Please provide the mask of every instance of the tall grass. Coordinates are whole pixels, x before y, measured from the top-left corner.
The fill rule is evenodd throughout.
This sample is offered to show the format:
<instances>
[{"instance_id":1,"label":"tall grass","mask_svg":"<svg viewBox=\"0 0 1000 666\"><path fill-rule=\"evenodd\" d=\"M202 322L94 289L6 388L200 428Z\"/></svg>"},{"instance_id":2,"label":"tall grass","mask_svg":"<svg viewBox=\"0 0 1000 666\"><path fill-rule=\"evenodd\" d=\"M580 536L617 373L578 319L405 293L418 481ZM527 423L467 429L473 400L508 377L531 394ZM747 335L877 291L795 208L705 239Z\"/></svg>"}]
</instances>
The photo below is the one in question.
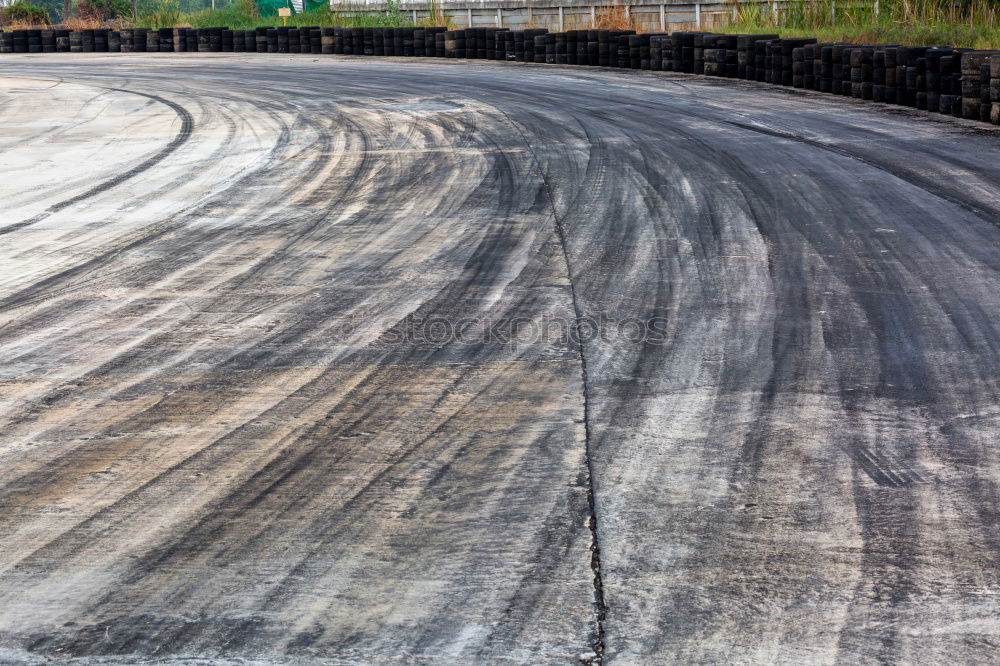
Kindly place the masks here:
<instances>
[{"instance_id":1,"label":"tall grass","mask_svg":"<svg viewBox=\"0 0 1000 666\"><path fill-rule=\"evenodd\" d=\"M893 43L921 45L943 44L976 48L1000 48L1000 4L995 0L878 0L791 0L779 3L777 14L771 4L745 3L733 0L737 19L721 30L728 32L776 32L784 36L803 36L816 37L823 41L845 41L859 43Z\"/></svg>"},{"instance_id":2,"label":"tall grass","mask_svg":"<svg viewBox=\"0 0 1000 666\"><path fill-rule=\"evenodd\" d=\"M772 3L730 1L736 19L717 31L735 33L778 33L784 36L809 36L825 41L844 41L858 43L893 43L923 45L944 44L963 47L1000 49L1000 0L831 0L779 0L778 11L774 12ZM227 7L190 12L179 11L178 0L149 0L133 24L144 27L208 27L224 25L234 29L248 29L260 26L279 26L283 24L280 17L260 17L255 0L239 0ZM391 1L386 12L361 11L354 5L325 6L288 17L287 25L352 27L363 26L401 27L413 26L412 15ZM639 23L626 13L623 5L610 4L596 8L597 29L641 29ZM454 27L437 0L429 0L426 11L430 15L415 22L417 26L438 25ZM78 21L74 28L112 26L111 22L98 23ZM134 22L123 17L112 22L116 29Z\"/></svg>"},{"instance_id":3,"label":"tall grass","mask_svg":"<svg viewBox=\"0 0 1000 666\"><path fill-rule=\"evenodd\" d=\"M182 13L176 0L162 0L148 8L147 12L143 15L140 22L145 27L153 28L172 27L180 24Z\"/></svg>"},{"instance_id":4,"label":"tall grass","mask_svg":"<svg viewBox=\"0 0 1000 666\"><path fill-rule=\"evenodd\" d=\"M455 29L455 25L451 17L445 14L439 0L429 0L427 7L427 16L418 20L416 25L427 27L444 26L450 30Z\"/></svg>"},{"instance_id":5,"label":"tall grass","mask_svg":"<svg viewBox=\"0 0 1000 666\"><path fill-rule=\"evenodd\" d=\"M623 5L608 5L595 7L595 21L594 29L605 30L634 30L637 32L642 32L642 25L628 13Z\"/></svg>"}]
</instances>

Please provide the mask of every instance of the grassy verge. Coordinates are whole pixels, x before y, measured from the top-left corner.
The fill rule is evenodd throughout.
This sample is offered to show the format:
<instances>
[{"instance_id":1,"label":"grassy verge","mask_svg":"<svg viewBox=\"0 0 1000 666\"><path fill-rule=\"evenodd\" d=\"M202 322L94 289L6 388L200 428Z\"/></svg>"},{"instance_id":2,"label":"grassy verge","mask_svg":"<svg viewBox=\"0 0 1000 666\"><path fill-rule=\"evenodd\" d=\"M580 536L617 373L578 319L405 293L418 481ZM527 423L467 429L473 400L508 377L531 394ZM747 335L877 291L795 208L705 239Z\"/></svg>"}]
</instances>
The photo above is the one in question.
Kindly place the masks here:
<instances>
[{"instance_id":1,"label":"grassy verge","mask_svg":"<svg viewBox=\"0 0 1000 666\"><path fill-rule=\"evenodd\" d=\"M155 0L147 5L147 11L141 13L135 24L142 27L204 27L227 26L233 29L250 29L263 26L287 26L353 27L368 26L391 27L405 27L417 25L450 25L449 20L443 14L438 3L433 0L426 6L431 16L414 23L411 12L399 10L398 5L390 0L387 10L378 12L360 11L356 5L339 5L332 8L326 5L288 17L285 24L279 16L260 17L255 0L238 0L235 4L222 8L188 12L178 11L176 0Z\"/></svg>"},{"instance_id":2,"label":"grassy verge","mask_svg":"<svg viewBox=\"0 0 1000 666\"><path fill-rule=\"evenodd\" d=\"M332 12L326 7L304 12L288 17L287 25L292 26L347 27L364 26L405 27L415 25L401 12L375 13L352 11L344 13ZM196 28L202 27L227 26L232 29L250 29L261 26L283 26L281 17L262 17L254 16L236 7L222 9L210 10L178 15L175 25L189 25ZM139 20L139 25L145 25L145 21Z\"/></svg>"},{"instance_id":3,"label":"grassy verge","mask_svg":"<svg viewBox=\"0 0 1000 666\"><path fill-rule=\"evenodd\" d=\"M880 0L877 15L875 11L876 3L869 0L848 3L843 0L816 0L809 2L790 2L775 15L765 6L736 3L737 20L720 30L729 33L777 33L784 37L815 37L822 41L842 41L856 43L896 43L908 45L946 45L981 49L1000 48L1000 5L994 0L969 0L957 3L946 0Z\"/></svg>"},{"instance_id":4,"label":"grassy verge","mask_svg":"<svg viewBox=\"0 0 1000 666\"><path fill-rule=\"evenodd\" d=\"M771 4L748 3L732 0L737 19L725 27L712 29L729 33L777 33L784 37L815 37L822 41L842 41L856 43L894 43L912 45L946 45L984 49L1000 49L1000 0L791 0L782 4L777 14L772 13ZM223 8L190 12L179 11L177 0L140 0L140 19L70 19L66 25L72 29L103 27L202 27L227 26L233 29L250 29L260 26L281 26L283 21L278 16L260 17L255 0L236 0L236 4ZM331 10L326 6L289 17L288 26L354 27L362 26L403 27L414 25L410 12L400 10L391 4L386 12L367 12L346 4ZM625 12L623 5L609 5L598 8L596 29L641 29L634 19ZM416 25L452 25L435 0L430 0L428 7L432 17L418 21ZM13 25L9 27L32 27L25 25Z\"/></svg>"}]
</instances>

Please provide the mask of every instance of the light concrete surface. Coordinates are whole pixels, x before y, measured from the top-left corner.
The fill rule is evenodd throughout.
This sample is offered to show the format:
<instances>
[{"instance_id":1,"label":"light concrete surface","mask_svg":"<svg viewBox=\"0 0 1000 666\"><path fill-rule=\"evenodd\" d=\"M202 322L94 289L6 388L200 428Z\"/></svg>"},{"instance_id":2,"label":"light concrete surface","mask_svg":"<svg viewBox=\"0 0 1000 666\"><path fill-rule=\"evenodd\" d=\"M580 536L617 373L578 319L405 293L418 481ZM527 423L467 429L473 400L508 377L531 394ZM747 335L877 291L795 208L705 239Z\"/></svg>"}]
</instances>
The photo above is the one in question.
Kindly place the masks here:
<instances>
[{"instance_id":1,"label":"light concrete surface","mask_svg":"<svg viewBox=\"0 0 1000 666\"><path fill-rule=\"evenodd\" d=\"M57 55L0 58L0 662L227 663L993 663L1000 640L997 497L1000 423L1000 136L970 123L821 95L682 75L497 63L270 55ZM602 335L569 337L595 320Z\"/></svg>"}]
</instances>

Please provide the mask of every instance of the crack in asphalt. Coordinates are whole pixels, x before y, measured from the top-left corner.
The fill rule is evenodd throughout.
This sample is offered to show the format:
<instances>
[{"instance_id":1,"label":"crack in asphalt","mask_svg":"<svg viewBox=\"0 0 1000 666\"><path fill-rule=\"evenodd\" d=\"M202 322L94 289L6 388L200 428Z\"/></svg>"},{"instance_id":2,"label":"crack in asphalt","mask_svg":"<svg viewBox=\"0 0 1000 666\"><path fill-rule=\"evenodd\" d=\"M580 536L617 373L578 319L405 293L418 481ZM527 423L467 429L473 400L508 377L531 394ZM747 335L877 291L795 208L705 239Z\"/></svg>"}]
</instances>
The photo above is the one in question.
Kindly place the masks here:
<instances>
[{"instance_id":1,"label":"crack in asphalt","mask_svg":"<svg viewBox=\"0 0 1000 666\"><path fill-rule=\"evenodd\" d=\"M565 264L574 314L573 328L576 334L578 356L580 363L583 392L584 426L585 435L584 458L586 473L588 506L589 512L588 525L591 535L591 568L593 572L594 600L596 615L596 636L593 646L593 657L580 659L585 662L598 665L602 664L605 645L605 621L608 609L605 598L601 562L601 551L598 531L591 444L588 372L580 324L582 317L576 290L563 221L556 208L551 186L531 143L510 116L501 109L494 107L510 124L520 137L531 157L544 188Z\"/></svg>"}]
</instances>

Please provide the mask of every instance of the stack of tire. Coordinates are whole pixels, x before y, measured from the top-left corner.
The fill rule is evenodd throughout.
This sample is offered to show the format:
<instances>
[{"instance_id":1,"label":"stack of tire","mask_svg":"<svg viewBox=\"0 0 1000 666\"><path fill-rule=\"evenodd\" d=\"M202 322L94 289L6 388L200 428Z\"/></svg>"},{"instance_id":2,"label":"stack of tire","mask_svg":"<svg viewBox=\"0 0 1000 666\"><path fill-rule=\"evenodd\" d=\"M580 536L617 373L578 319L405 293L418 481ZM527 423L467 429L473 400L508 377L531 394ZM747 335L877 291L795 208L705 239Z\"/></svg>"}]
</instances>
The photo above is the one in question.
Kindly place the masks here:
<instances>
[{"instance_id":1,"label":"stack of tire","mask_svg":"<svg viewBox=\"0 0 1000 666\"><path fill-rule=\"evenodd\" d=\"M671 36L663 34L658 34L650 38L650 69L654 71L664 71L665 59L667 61L670 48Z\"/></svg>"},{"instance_id":2,"label":"stack of tire","mask_svg":"<svg viewBox=\"0 0 1000 666\"><path fill-rule=\"evenodd\" d=\"M763 55L758 55L757 44L778 38L778 34L746 34L737 36L737 68L738 78L753 80L757 80L757 67L764 69Z\"/></svg>"},{"instance_id":3,"label":"stack of tire","mask_svg":"<svg viewBox=\"0 0 1000 666\"><path fill-rule=\"evenodd\" d=\"M772 49L772 43L775 39L763 39L755 42L755 67L754 71L755 77L753 80L760 82L770 82L771 72L773 62Z\"/></svg>"},{"instance_id":4,"label":"stack of tire","mask_svg":"<svg viewBox=\"0 0 1000 666\"><path fill-rule=\"evenodd\" d=\"M374 55L389 56L395 55L395 38L396 28L384 28L380 29L376 28L373 32L374 50ZM475 53L473 47L473 54Z\"/></svg>"},{"instance_id":5,"label":"stack of tire","mask_svg":"<svg viewBox=\"0 0 1000 666\"><path fill-rule=\"evenodd\" d=\"M804 49L805 46L817 43L816 38L797 38L793 39L782 39L776 41L780 46L780 68L778 76L780 85L787 86L794 86L795 80L794 53L796 49ZM799 87L804 87L804 70L801 65L799 69L800 73ZM799 51L800 63L804 62L804 51Z\"/></svg>"},{"instance_id":6,"label":"stack of tire","mask_svg":"<svg viewBox=\"0 0 1000 666\"><path fill-rule=\"evenodd\" d=\"M507 32L507 29L495 28L481 28L477 34L477 55L478 59L494 60L496 56L495 51L497 33ZM402 54L406 57L412 57L412 48L409 56ZM413 29L402 29L411 33Z\"/></svg>"},{"instance_id":7,"label":"stack of tire","mask_svg":"<svg viewBox=\"0 0 1000 666\"><path fill-rule=\"evenodd\" d=\"M24 35L27 53L42 53L41 34L41 30L35 29L24 30Z\"/></svg>"},{"instance_id":8,"label":"stack of tire","mask_svg":"<svg viewBox=\"0 0 1000 666\"><path fill-rule=\"evenodd\" d=\"M942 55L937 61L937 74L939 90L937 112L948 115L961 115L961 51L956 50L949 54Z\"/></svg>"},{"instance_id":9,"label":"stack of tire","mask_svg":"<svg viewBox=\"0 0 1000 666\"><path fill-rule=\"evenodd\" d=\"M524 31L518 30L507 30L497 32L495 36L494 59L498 60L523 61L524 53Z\"/></svg>"},{"instance_id":10,"label":"stack of tire","mask_svg":"<svg viewBox=\"0 0 1000 666\"><path fill-rule=\"evenodd\" d=\"M622 68L641 69L641 53L642 35L635 33L625 36L624 43L627 45L624 54L621 48L619 50L619 58L618 67Z\"/></svg>"},{"instance_id":11,"label":"stack of tire","mask_svg":"<svg viewBox=\"0 0 1000 666\"><path fill-rule=\"evenodd\" d=\"M574 47L570 54L570 61L580 66L591 66L590 55L590 40L589 35L591 31L585 30L577 30L573 31L574 37L570 43ZM596 38L595 40L595 48L596 46Z\"/></svg>"},{"instance_id":12,"label":"stack of tire","mask_svg":"<svg viewBox=\"0 0 1000 666\"><path fill-rule=\"evenodd\" d=\"M848 97L853 96L853 80L854 74L852 64L852 52L855 45L850 44L843 47L841 58L841 68L840 95Z\"/></svg>"},{"instance_id":13,"label":"stack of tire","mask_svg":"<svg viewBox=\"0 0 1000 666\"><path fill-rule=\"evenodd\" d=\"M886 52L887 45L882 45L874 47L872 54L872 75L873 83L871 92L873 101L882 103L886 102L886 94L887 89L886 82L887 77Z\"/></svg>"},{"instance_id":14,"label":"stack of tire","mask_svg":"<svg viewBox=\"0 0 1000 666\"><path fill-rule=\"evenodd\" d=\"M792 49L792 85L796 88L804 88L805 56L805 47L800 47Z\"/></svg>"},{"instance_id":15,"label":"stack of tire","mask_svg":"<svg viewBox=\"0 0 1000 666\"><path fill-rule=\"evenodd\" d=\"M506 60L508 43L510 46L513 55L514 39L514 31L508 28L498 29L493 33L489 54L492 60ZM522 41L522 51L523 49L523 39Z\"/></svg>"},{"instance_id":16,"label":"stack of tire","mask_svg":"<svg viewBox=\"0 0 1000 666\"><path fill-rule=\"evenodd\" d=\"M694 72L712 76L729 77L731 71L734 78L738 70L738 52L737 35L699 33L694 35L693 42Z\"/></svg>"},{"instance_id":17,"label":"stack of tire","mask_svg":"<svg viewBox=\"0 0 1000 666\"><path fill-rule=\"evenodd\" d=\"M49 29L40 30L40 39L42 52L49 53L56 52L56 39L55 30Z\"/></svg>"},{"instance_id":18,"label":"stack of tire","mask_svg":"<svg viewBox=\"0 0 1000 666\"><path fill-rule=\"evenodd\" d=\"M543 40L543 45L539 48L539 43L536 39L535 61L550 64L555 64L556 42L555 33L547 33L541 36Z\"/></svg>"},{"instance_id":19,"label":"stack of tire","mask_svg":"<svg viewBox=\"0 0 1000 666\"><path fill-rule=\"evenodd\" d=\"M990 59L990 90L991 108L990 119L993 124L1000 125L1000 55L993 55Z\"/></svg>"},{"instance_id":20,"label":"stack of tire","mask_svg":"<svg viewBox=\"0 0 1000 666\"><path fill-rule=\"evenodd\" d=\"M810 38L781 39L772 34L734 35L681 31L670 34L609 30L573 30L551 34L544 29L517 30L476 27L450 31L443 27L373 27L331 28L282 26L231 31L228 27L106 30L23 29L0 33L0 53L91 52L244 52L484 59L681 72L746 79L905 106L982 121L1000 124L1000 51L884 44L820 43Z\"/></svg>"},{"instance_id":21,"label":"stack of tire","mask_svg":"<svg viewBox=\"0 0 1000 666\"><path fill-rule=\"evenodd\" d=\"M739 35L724 35L721 41L724 45L725 53L725 73L723 75L728 78L739 78ZM717 49L721 40L717 38Z\"/></svg>"},{"instance_id":22,"label":"stack of tire","mask_svg":"<svg viewBox=\"0 0 1000 666\"><path fill-rule=\"evenodd\" d=\"M574 49L575 64L582 66L598 66L600 59L600 31L596 30L577 30L571 43Z\"/></svg>"},{"instance_id":23,"label":"stack of tire","mask_svg":"<svg viewBox=\"0 0 1000 666\"><path fill-rule=\"evenodd\" d=\"M565 46L566 56L565 60L567 64L575 65L579 64L578 53L579 31L575 30L565 31Z\"/></svg>"},{"instance_id":24,"label":"stack of tire","mask_svg":"<svg viewBox=\"0 0 1000 666\"><path fill-rule=\"evenodd\" d=\"M630 52L630 59L634 69L652 70L652 38L665 36L665 33L643 33L638 35L638 62L636 63ZM662 59L662 50L660 56ZM636 68L635 64L639 65Z\"/></svg>"},{"instance_id":25,"label":"stack of tire","mask_svg":"<svg viewBox=\"0 0 1000 666\"><path fill-rule=\"evenodd\" d=\"M706 41L714 36L709 33L704 33L698 32L693 34L693 73L698 74L704 74L704 47Z\"/></svg>"},{"instance_id":26,"label":"stack of tire","mask_svg":"<svg viewBox=\"0 0 1000 666\"><path fill-rule=\"evenodd\" d=\"M600 30L588 30L586 33L587 37L586 44L586 62L588 66L600 66Z\"/></svg>"},{"instance_id":27,"label":"stack of tire","mask_svg":"<svg viewBox=\"0 0 1000 666\"><path fill-rule=\"evenodd\" d=\"M767 42L768 48L768 56L766 59L766 82L775 85L782 85L782 40L771 40Z\"/></svg>"},{"instance_id":28,"label":"stack of tire","mask_svg":"<svg viewBox=\"0 0 1000 666\"><path fill-rule=\"evenodd\" d=\"M403 49L404 33L404 29L400 28L377 28L373 30L373 41L374 55L391 56L389 57L400 55Z\"/></svg>"},{"instance_id":29,"label":"stack of tire","mask_svg":"<svg viewBox=\"0 0 1000 666\"><path fill-rule=\"evenodd\" d=\"M14 30L11 37L12 41L12 52L17 53L28 53L28 30Z\"/></svg>"},{"instance_id":30,"label":"stack of tire","mask_svg":"<svg viewBox=\"0 0 1000 666\"><path fill-rule=\"evenodd\" d=\"M905 106L916 107L918 103L918 84L922 84L923 73L926 61L923 59L928 47L905 46L897 48L897 82L899 103Z\"/></svg>"},{"instance_id":31,"label":"stack of tire","mask_svg":"<svg viewBox=\"0 0 1000 666\"><path fill-rule=\"evenodd\" d=\"M990 93L991 67L992 56L1000 55L999 51L970 51L962 53L961 60L961 98L962 117L968 119L989 121L991 113Z\"/></svg>"},{"instance_id":32,"label":"stack of tire","mask_svg":"<svg viewBox=\"0 0 1000 666\"><path fill-rule=\"evenodd\" d=\"M551 55L547 50L546 57L546 62L550 64L556 64L563 65L568 63L567 56L567 46L566 35L564 32L550 33L551 38L552 50ZM548 57L552 55L552 60Z\"/></svg>"},{"instance_id":33,"label":"stack of tire","mask_svg":"<svg viewBox=\"0 0 1000 666\"><path fill-rule=\"evenodd\" d=\"M701 52L702 58L702 73L707 76L725 76L725 45L723 41L723 35L705 35L701 37L702 48ZM697 69L698 65L696 60L695 68ZM696 46L696 55L698 50Z\"/></svg>"},{"instance_id":34,"label":"stack of tire","mask_svg":"<svg viewBox=\"0 0 1000 666\"><path fill-rule=\"evenodd\" d=\"M821 48L819 42L802 47L802 65L800 66L802 79L802 88L809 90L818 90L818 80L816 74L819 68ZM794 78L795 74L794 69L794 53L793 56L793 86L795 82Z\"/></svg>"},{"instance_id":35,"label":"stack of tire","mask_svg":"<svg viewBox=\"0 0 1000 666\"><path fill-rule=\"evenodd\" d=\"M530 29L526 29L523 31L514 31L514 60L518 62L534 62L534 38L540 34L544 34L548 31L538 31Z\"/></svg>"},{"instance_id":36,"label":"stack of tire","mask_svg":"<svg viewBox=\"0 0 1000 666\"><path fill-rule=\"evenodd\" d=\"M926 92L925 109L932 112L939 112L940 108L941 80L940 62L942 58L946 56L950 53L950 49L944 48L932 48L927 51L925 55L925 82Z\"/></svg>"},{"instance_id":37,"label":"stack of tire","mask_svg":"<svg viewBox=\"0 0 1000 666\"><path fill-rule=\"evenodd\" d=\"M300 49L303 54L321 54L321 29L317 26L311 26L304 28L300 28Z\"/></svg>"},{"instance_id":38,"label":"stack of tire","mask_svg":"<svg viewBox=\"0 0 1000 666\"><path fill-rule=\"evenodd\" d=\"M55 35L55 42L56 52L69 52L70 48L69 39L71 31L64 29L58 29L53 31ZM118 38L116 33L114 33L116 41ZM109 44L112 37L109 34Z\"/></svg>"},{"instance_id":39,"label":"stack of tire","mask_svg":"<svg viewBox=\"0 0 1000 666\"><path fill-rule=\"evenodd\" d=\"M850 49L850 65L851 97L871 100L873 96L873 59L875 46L856 46Z\"/></svg>"},{"instance_id":40,"label":"stack of tire","mask_svg":"<svg viewBox=\"0 0 1000 666\"><path fill-rule=\"evenodd\" d=\"M494 34L493 57L494 60L507 60L509 53L513 57L514 47L514 37L516 31L508 30L498 31ZM523 34L522 36L522 49L523 47ZM512 61L515 58L511 57Z\"/></svg>"},{"instance_id":41,"label":"stack of tire","mask_svg":"<svg viewBox=\"0 0 1000 666\"><path fill-rule=\"evenodd\" d=\"M453 30L444 32L444 49L446 58L466 58L467 44L465 30Z\"/></svg>"}]
</instances>

